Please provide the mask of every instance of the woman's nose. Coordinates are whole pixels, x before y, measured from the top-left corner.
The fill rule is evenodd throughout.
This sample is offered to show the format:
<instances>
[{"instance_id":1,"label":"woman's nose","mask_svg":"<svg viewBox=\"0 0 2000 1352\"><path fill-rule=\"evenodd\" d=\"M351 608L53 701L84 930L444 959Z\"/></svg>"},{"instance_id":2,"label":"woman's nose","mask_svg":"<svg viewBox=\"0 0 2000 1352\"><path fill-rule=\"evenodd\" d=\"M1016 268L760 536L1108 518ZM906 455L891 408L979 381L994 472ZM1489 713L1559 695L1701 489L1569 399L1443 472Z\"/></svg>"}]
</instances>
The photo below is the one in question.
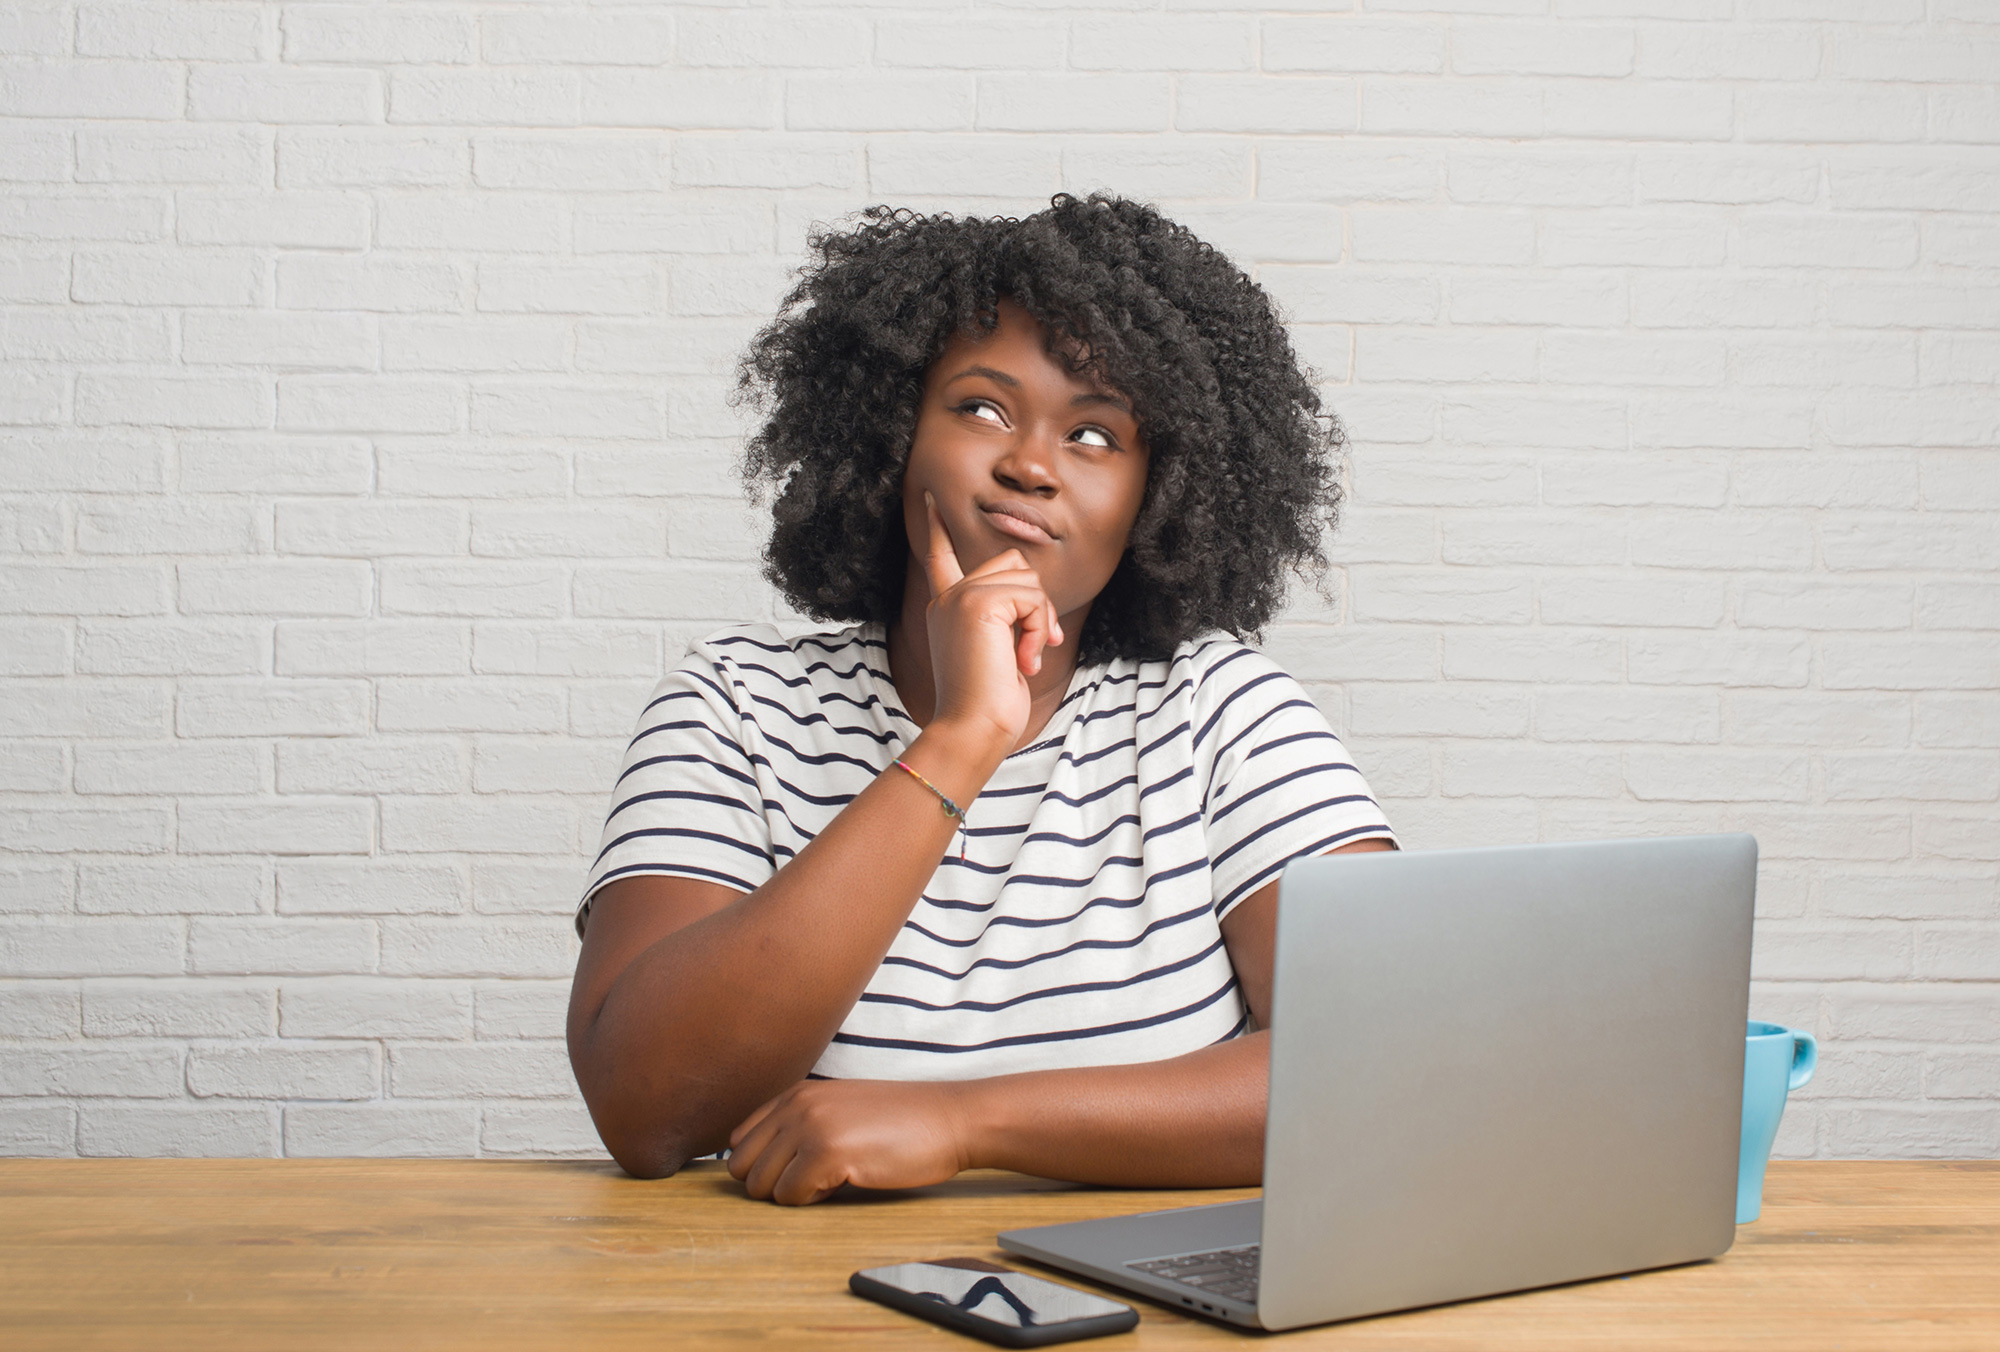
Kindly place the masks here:
<instances>
[{"instance_id":1,"label":"woman's nose","mask_svg":"<svg viewBox=\"0 0 2000 1352\"><path fill-rule=\"evenodd\" d=\"M1029 430L1013 439L1005 455L995 464L993 473L996 479L1014 491L1046 497L1055 495L1061 485L1056 471L1057 457L1056 438L1052 435Z\"/></svg>"}]
</instances>

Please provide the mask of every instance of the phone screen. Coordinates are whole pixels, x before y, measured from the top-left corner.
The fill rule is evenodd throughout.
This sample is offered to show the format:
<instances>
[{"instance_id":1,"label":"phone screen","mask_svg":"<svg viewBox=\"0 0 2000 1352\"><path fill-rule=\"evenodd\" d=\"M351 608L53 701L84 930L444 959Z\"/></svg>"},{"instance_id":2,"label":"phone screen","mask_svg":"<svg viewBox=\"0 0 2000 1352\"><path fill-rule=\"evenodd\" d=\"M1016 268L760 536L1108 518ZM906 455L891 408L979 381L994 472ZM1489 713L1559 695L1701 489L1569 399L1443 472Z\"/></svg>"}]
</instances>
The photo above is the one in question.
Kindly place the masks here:
<instances>
[{"instance_id":1,"label":"phone screen","mask_svg":"<svg viewBox=\"0 0 2000 1352\"><path fill-rule=\"evenodd\" d=\"M1055 1325L1128 1313L1131 1307L1022 1273L982 1265L978 1268L916 1262L873 1269L857 1274L920 1299L933 1301L992 1323L1015 1328L1045 1328Z\"/></svg>"}]
</instances>

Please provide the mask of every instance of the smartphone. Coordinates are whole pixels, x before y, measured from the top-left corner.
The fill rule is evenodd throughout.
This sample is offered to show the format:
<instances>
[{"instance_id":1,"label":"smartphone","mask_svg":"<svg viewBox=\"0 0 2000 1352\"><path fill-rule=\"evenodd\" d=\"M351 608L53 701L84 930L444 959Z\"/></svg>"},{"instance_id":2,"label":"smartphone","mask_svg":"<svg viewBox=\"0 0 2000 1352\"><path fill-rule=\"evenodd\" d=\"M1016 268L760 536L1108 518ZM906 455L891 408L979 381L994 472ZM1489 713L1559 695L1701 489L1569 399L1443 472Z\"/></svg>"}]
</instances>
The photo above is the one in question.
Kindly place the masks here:
<instances>
[{"instance_id":1,"label":"smartphone","mask_svg":"<svg viewBox=\"0 0 2000 1352\"><path fill-rule=\"evenodd\" d=\"M850 1289L856 1294L1004 1347L1033 1347L1126 1331L1136 1326L1139 1316L1133 1307L974 1258L945 1258L858 1271L850 1277Z\"/></svg>"}]
</instances>

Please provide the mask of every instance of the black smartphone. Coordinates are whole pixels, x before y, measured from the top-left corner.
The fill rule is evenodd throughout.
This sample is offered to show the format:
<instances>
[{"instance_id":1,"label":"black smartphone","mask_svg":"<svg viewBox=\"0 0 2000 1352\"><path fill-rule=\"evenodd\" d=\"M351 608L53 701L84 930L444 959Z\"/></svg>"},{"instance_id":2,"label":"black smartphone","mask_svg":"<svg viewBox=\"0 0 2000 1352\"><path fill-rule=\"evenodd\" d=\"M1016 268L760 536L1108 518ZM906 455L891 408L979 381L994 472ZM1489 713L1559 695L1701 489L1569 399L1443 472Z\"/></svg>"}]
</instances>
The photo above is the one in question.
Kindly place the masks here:
<instances>
[{"instance_id":1,"label":"black smartphone","mask_svg":"<svg viewBox=\"0 0 2000 1352\"><path fill-rule=\"evenodd\" d=\"M850 1289L856 1294L1004 1347L1033 1347L1126 1331L1136 1326L1139 1316L1133 1307L974 1258L946 1258L863 1270L850 1276Z\"/></svg>"}]
</instances>

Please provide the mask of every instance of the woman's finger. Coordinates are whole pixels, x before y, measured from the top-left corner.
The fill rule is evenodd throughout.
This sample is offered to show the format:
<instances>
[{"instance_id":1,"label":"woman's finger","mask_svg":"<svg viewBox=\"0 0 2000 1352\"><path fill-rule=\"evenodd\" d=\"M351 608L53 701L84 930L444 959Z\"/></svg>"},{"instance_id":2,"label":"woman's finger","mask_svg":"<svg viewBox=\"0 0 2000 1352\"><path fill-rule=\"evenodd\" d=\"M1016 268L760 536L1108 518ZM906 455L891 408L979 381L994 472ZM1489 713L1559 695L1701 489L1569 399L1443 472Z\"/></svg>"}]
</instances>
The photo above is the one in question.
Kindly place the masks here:
<instances>
[{"instance_id":1,"label":"woman's finger","mask_svg":"<svg viewBox=\"0 0 2000 1352\"><path fill-rule=\"evenodd\" d=\"M940 513L931 494L926 492L924 496L927 514L928 540L923 560L933 599L961 581L964 573Z\"/></svg>"},{"instance_id":2,"label":"woman's finger","mask_svg":"<svg viewBox=\"0 0 2000 1352\"><path fill-rule=\"evenodd\" d=\"M1023 675L1033 676L1041 669L1044 649L1060 644L1060 626L1056 619L1052 602L1043 594L1039 594L1031 608L1016 619L1019 632L1015 642L1017 664Z\"/></svg>"},{"instance_id":3,"label":"woman's finger","mask_svg":"<svg viewBox=\"0 0 2000 1352\"><path fill-rule=\"evenodd\" d=\"M816 1203L836 1190L845 1179L843 1170L829 1167L824 1150L813 1150L796 1153L772 1186L770 1200L782 1205L801 1206Z\"/></svg>"},{"instance_id":4,"label":"woman's finger","mask_svg":"<svg viewBox=\"0 0 2000 1352\"><path fill-rule=\"evenodd\" d=\"M797 1151L797 1144L792 1132L780 1132L764 1146L742 1178L748 1195L759 1200L770 1200L778 1180L792 1163Z\"/></svg>"},{"instance_id":5,"label":"woman's finger","mask_svg":"<svg viewBox=\"0 0 2000 1352\"><path fill-rule=\"evenodd\" d=\"M752 1131L769 1116L779 1103L792 1090L788 1089L755 1109L740 1123L732 1131L729 1138L729 1146L732 1151L740 1150Z\"/></svg>"}]
</instances>

